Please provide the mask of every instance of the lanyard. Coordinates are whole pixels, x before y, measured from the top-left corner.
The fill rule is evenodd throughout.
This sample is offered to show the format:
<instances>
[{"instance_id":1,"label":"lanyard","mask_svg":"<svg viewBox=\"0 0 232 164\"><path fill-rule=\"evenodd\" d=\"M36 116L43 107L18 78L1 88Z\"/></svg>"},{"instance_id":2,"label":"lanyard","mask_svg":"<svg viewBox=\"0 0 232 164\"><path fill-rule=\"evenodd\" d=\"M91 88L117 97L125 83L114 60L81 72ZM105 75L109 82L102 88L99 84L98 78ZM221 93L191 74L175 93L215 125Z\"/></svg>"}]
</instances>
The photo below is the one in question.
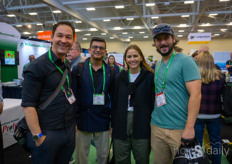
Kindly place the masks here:
<instances>
[{"instance_id":1,"label":"lanyard","mask_svg":"<svg viewBox=\"0 0 232 164\"><path fill-rule=\"evenodd\" d=\"M162 82L162 87L164 91L166 78L167 72L168 70L172 60L175 55L176 52L175 49L169 61L168 62L166 69L164 73L163 81ZM160 67L162 63L163 59L162 59L158 67L155 77L155 92L157 92L158 91L157 84L158 75Z\"/></svg>"},{"instance_id":2,"label":"lanyard","mask_svg":"<svg viewBox=\"0 0 232 164\"><path fill-rule=\"evenodd\" d=\"M104 93L105 89L105 77L106 79L105 71L105 67L104 63L102 63L103 71L103 86L102 93ZM89 68L92 81L94 93L95 95L95 89L93 76L91 64L90 59L89 62Z\"/></svg>"},{"instance_id":3,"label":"lanyard","mask_svg":"<svg viewBox=\"0 0 232 164\"><path fill-rule=\"evenodd\" d=\"M65 73L56 65L52 59L51 54L51 49L49 49L48 54L50 60L63 75ZM67 78L66 76L67 79L68 87L69 89L69 78L67 74ZM65 90L63 86L62 85L62 90ZM64 61L65 63L65 60Z\"/></svg>"}]
</instances>

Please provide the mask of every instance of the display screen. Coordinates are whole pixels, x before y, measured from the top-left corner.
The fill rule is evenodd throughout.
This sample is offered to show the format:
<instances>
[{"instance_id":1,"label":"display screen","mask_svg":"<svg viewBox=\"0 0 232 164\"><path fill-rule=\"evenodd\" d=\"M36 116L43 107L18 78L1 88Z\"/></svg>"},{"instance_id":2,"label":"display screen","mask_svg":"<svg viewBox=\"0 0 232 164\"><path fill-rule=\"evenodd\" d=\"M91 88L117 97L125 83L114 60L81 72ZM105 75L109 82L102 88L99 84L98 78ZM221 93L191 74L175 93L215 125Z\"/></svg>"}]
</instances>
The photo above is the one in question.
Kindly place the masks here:
<instances>
[{"instance_id":1,"label":"display screen","mask_svg":"<svg viewBox=\"0 0 232 164\"><path fill-rule=\"evenodd\" d=\"M1 64L4 65L19 65L19 53L17 51L5 50L0 49L0 56Z\"/></svg>"}]
</instances>

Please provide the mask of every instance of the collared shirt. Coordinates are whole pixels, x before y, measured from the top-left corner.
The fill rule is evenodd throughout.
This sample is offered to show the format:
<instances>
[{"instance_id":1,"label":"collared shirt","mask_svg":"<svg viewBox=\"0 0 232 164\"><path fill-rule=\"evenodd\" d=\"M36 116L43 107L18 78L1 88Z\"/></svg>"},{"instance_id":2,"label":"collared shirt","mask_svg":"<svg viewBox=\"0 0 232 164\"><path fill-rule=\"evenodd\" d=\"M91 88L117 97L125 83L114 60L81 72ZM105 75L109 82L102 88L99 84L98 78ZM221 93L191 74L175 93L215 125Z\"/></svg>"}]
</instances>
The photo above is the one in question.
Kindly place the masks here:
<instances>
[{"instance_id":1,"label":"collared shirt","mask_svg":"<svg viewBox=\"0 0 232 164\"><path fill-rule=\"evenodd\" d=\"M48 53L44 54L31 63L24 73L24 78L22 94L22 107L34 107L36 108L50 96L54 91L59 84L61 80L63 75L49 59L48 57ZM60 91L52 102L48 106L43 112L42 114L39 114L39 118L40 126L44 129L58 129L70 126L72 124L73 110L70 105L65 96L64 92L61 89ZM55 54L51 50L51 55L54 62L59 68L64 71L67 66L61 60L57 58ZM67 79L63 86L66 90L68 88ZM71 82L70 71L69 73L69 81ZM71 83L70 85L71 88Z\"/></svg>"},{"instance_id":2,"label":"collared shirt","mask_svg":"<svg viewBox=\"0 0 232 164\"><path fill-rule=\"evenodd\" d=\"M103 79L103 68L102 67L100 68L96 71L92 68L94 83L94 85L96 89L96 93L99 94L103 93L102 92L102 90L99 90L102 86L101 87L102 83L101 83Z\"/></svg>"}]
</instances>

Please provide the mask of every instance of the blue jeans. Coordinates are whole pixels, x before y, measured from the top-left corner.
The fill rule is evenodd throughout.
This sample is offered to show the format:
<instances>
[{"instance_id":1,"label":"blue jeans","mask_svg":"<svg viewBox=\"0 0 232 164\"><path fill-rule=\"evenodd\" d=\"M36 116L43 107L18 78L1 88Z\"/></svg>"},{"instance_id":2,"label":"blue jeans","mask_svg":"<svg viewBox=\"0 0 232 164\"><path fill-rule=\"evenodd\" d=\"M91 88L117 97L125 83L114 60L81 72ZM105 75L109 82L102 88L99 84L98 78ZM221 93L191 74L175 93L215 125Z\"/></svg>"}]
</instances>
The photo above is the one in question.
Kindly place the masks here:
<instances>
[{"instance_id":1,"label":"blue jeans","mask_svg":"<svg viewBox=\"0 0 232 164\"><path fill-rule=\"evenodd\" d=\"M222 152L221 141L221 118L218 118L214 119L197 119L194 127L195 129L195 136L202 146L203 135L204 131L205 124L207 127L207 129L209 134L211 150L212 158L212 164L221 164L221 156Z\"/></svg>"}]
</instances>

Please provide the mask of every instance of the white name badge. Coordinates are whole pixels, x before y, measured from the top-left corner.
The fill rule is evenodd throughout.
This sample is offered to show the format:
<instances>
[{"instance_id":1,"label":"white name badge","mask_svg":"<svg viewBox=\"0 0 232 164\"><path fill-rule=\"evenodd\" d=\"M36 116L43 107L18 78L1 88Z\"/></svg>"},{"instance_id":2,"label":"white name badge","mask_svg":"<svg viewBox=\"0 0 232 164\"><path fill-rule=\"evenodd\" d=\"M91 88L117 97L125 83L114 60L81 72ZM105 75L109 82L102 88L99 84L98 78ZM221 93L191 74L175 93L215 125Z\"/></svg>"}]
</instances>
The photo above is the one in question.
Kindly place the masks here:
<instances>
[{"instance_id":1,"label":"white name badge","mask_svg":"<svg viewBox=\"0 0 232 164\"><path fill-rule=\"evenodd\" d=\"M156 99L157 107L159 107L166 104L166 101L164 93L163 92L161 93L156 95Z\"/></svg>"},{"instance_id":2,"label":"white name badge","mask_svg":"<svg viewBox=\"0 0 232 164\"><path fill-rule=\"evenodd\" d=\"M94 94L93 97L93 105L104 105L104 101L105 103L104 99L105 100L104 98L104 94Z\"/></svg>"},{"instance_id":3,"label":"white name badge","mask_svg":"<svg viewBox=\"0 0 232 164\"><path fill-rule=\"evenodd\" d=\"M66 97L70 104L73 104L76 100L74 95L71 89L69 89L68 92L64 91Z\"/></svg>"}]
</instances>

